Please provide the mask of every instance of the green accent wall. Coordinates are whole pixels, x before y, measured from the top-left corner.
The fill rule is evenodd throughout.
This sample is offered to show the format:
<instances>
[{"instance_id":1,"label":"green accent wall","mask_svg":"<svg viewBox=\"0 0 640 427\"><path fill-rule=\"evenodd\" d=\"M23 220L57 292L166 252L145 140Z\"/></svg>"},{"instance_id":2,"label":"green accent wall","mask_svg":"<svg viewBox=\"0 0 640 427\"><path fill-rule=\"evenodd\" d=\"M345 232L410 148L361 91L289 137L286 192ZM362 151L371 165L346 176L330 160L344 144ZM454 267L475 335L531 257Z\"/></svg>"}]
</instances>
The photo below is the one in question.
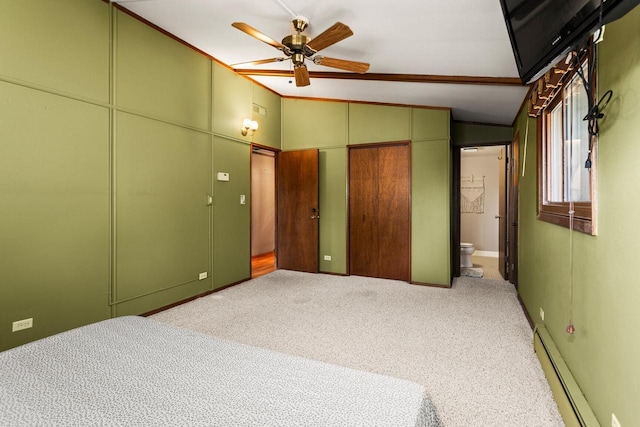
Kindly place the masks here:
<instances>
[{"instance_id":1,"label":"green accent wall","mask_svg":"<svg viewBox=\"0 0 640 427\"><path fill-rule=\"evenodd\" d=\"M285 98L282 103L283 128L282 132L283 136L282 149L288 151L314 148L345 147L348 142L348 104L344 102L332 102L305 100Z\"/></svg>"},{"instance_id":2,"label":"green accent wall","mask_svg":"<svg viewBox=\"0 0 640 427\"><path fill-rule=\"evenodd\" d=\"M139 314L130 310L121 311L120 303L180 286L185 288L183 299L211 288L211 278L202 281L198 280L200 272L211 275L210 232L211 207L207 205L207 196L211 194L211 142L208 134L125 113L118 113L115 143L115 218L114 225L115 245L113 302L117 307L117 314ZM158 307L155 301L147 305L135 304L136 310L149 311ZM176 301L168 297L162 306Z\"/></svg>"},{"instance_id":3,"label":"green accent wall","mask_svg":"<svg viewBox=\"0 0 640 427\"><path fill-rule=\"evenodd\" d=\"M214 289L247 279L251 277L250 214L250 146L244 143L231 141L221 137L214 137L214 178L219 171L229 173L229 181L214 181ZM245 195L246 204L240 204L240 195Z\"/></svg>"},{"instance_id":4,"label":"green accent wall","mask_svg":"<svg viewBox=\"0 0 640 427\"><path fill-rule=\"evenodd\" d=\"M142 25L138 20L121 11L117 11L115 23L116 30L115 63L116 100L118 107L148 116L205 130L210 130L211 110L211 60L171 38L146 25ZM246 84L250 83L243 79Z\"/></svg>"},{"instance_id":5,"label":"green accent wall","mask_svg":"<svg viewBox=\"0 0 640 427\"><path fill-rule=\"evenodd\" d=\"M356 144L378 142L411 140L411 108L407 107L403 107L354 103L349 103L349 144Z\"/></svg>"},{"instance_id":6,"label":"green accent wall","mask_svg":"<svg viewBox=\"0 0 640 427\"><path fill-rule=\"evenodd\" d=\"M573 233L573 320L576 330L574 335L566 334L565 329L569 322L570 275L569 270L569 230L537 220L536 135L535 119L527 119L524 110L519 114L514 127L514 132L519 132L521 156L526 158L526 173L520 177L519 266L519 294L534 322L544 324L601 425L610 425L611 413L615 414L622 426L635 425L638 419L638 402L640 398L640 341L637 330L640 320L640 289L633 273L638 254L636 248L640 233L635 226L640 204L637 194L640 175L637 160L640 156L640 106L639 100L640 74L640 8L636 7L629 15L607 26L604 41L598 45L599 55L597 87L600 95L611 88L614 94L601 121L597 153L598 207L598 232L596 236ZM541 306L545 312L544 323L538 313ZM528 138L525 142L527 123L529 123Z\"/></svg>"},{"instance_id":7,"label":"green accent wall","mask_svg":"<svg viewBox=\"0 0 640 427\"><path fill-rule=\"evenodd\" d=\"M412 247L411 278L413 282L427 284L447 286L451 285L450 256L450 198L451 174L450 143L450 111L412 108L411 114L412 136Z\"/></svg>"},{"instance_id":8,"label":"green accent wall","mask_svg":"<svg viewBox=\"0 0 640 427\"><path fill-rule=\"evenodd\" d=\"M0 81L0 217L0 257L2 264L0 271L0 351L35 339L109 317L110 250L109 245L109 109L75 101L64 97ZM32 329L11 333L12 322L27 318L34 318Z\"/></svg>"},{"instance_id":9,"label":"green accent wall","mask_svg":"<svg viewBox=\"0 0 640 427\"><path fill-rule=\"evenodd\" d=\"M244 137L241 133L243 119L252 117L252 84L249 80L214 62L214 74L213 78L214 84L213 111L214 111L213 122L213 129L214 133L247 142L251 142L252 136L248 133Z\"/></svg>"},{"instance_id":10,"label":"green accent wall","mask_svg":"<svg viewBox=\"0 0 640 427\"><path fill-rule=\"evenodd\" d=\"M68 0L60 2L25 0L5 4L0 19L0 183L0 256L4 262L0 274L0 351L49 335L114 316L143 313L250 277L249 228L249 145L255 137L275 149L281 146L281 98L101 0ZM242 119L254 117L261 125L254 137L240 135ZM33 328L11 333L12 321L33 318ZM231 172L232 180L224 185L213 178L216 170ZM267 115L257 118L252 112L253 103L267 108ZM246 205L239 205L239 194L246 194ZM206 204L209 194L215 199L212 205Z\"/></svg>"},{"instance_id":11,"label":"green accent wall","mask_svg":"<svg viewBox=\"0 0 640 427\"><path fill-rule=\"evenodd\" d=\"M257 106L263 108L266 115L263 115L252 107L252 119L258 122L259 127L253 137L253 142L263 145L275 148L281 148L281 97L273 92L263 87L256 84L252 84L252 90L253 106Z\"/></svg>"},{"instance_id":12,"label":"green accent wall","mask_svg":"<svg viewBox=\"0 0 640 427\"><path fill-rule=\"evenodd\" d=\"M109 39L109 6L101 1L70 1L62 2L34 0L22 0L18 2L3 2L0 17L0 76L36 86L106 103L109 99Z\"/></svg>"},{"instance_id":13,"label":"green accent wall","mask_svg":"<svg viewBox=\"0 0 640 427\"><path fill-rule=\"evenodd\" d=\"M452 144L456 146L461 146L478 145L494 143L511 143L513 136L513 126L486 125L467 123L454 122L452 125Z\"/></svg>"},{"instance_id":14,"label":"green accent wall","mask_svg":"<svg viewBox=\"0 0 640 427\"><path fill-rule=\"evenodd\" d=\"M347 152L346 148L336 148L319 150L319 180L320 206L319 267L320 272L340 274L347 274L347 243ZM324 260L324 254L332 257L331 261Z\"/></svg>"}]
</instances>

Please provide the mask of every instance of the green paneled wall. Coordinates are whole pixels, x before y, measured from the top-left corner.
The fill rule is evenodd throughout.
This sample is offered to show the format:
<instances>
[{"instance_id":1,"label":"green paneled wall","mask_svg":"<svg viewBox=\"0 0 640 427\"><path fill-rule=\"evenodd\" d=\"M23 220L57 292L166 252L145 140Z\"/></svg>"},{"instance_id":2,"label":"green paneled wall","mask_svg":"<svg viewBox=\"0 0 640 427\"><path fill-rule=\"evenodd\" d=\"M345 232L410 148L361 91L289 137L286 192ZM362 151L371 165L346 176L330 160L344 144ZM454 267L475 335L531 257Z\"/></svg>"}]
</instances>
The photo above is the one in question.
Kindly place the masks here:
<instances>
[{"instance_id":1,"label":"green paneled wall","mask_svg":"<svg viewBox=\"0 0 640 427\"><path fill-rule=\"evenodd\" d=\"M412 133L411 138L415 141L419 141L450 138L450 110L446 109L435 109L413 108L411 121L412 129Z\"/></svg>"},{"instance_id":2,"label":"green paneled wall","mask_svg":"<svg viewBox=\"0 0 640 427\"><path fill-rule=\"evenodd\" d=\"M291 99L285 98L283 102L282 112L283 118L283 150L299 150L313 148L343 147L347 145L348 137L348 104L344 102L332 102Z\"/></svg>"},{"instance_id":3,"label":"green paneled wall","mask_svg":"<svg viewBox=\"0 0 640 427\"><path fill-rule=\"evenodd\" d=\"M515 131L519 132L522 157L526 156L526 176L520 178L519 293L534 322L544 324L602 426L611 424L611 412L615 414L622 426L637 425L640 396L640 342L635 325L640 325L640 288L632 272L638 256L636 248L640 233L635 224L640 205L637 195L640 175L636 160L640 157L640 102L640 32L640 7L621 20L608 25L604 41L598 45L599 57L597 86L600 95L611 88L614 94L601 121L597 155L598 193L598 236L574 233L573 250L573 320L576 330L574 335L566 334L565 329L569 322L570 271L569 266L569 230L536 219L537 190L536 173L537 166L535 121L529 119L527 151L523 150L527 119L523 110L515 124ZM545 322L538 316L540 306L545 310Z\"/></svg>"},{"instance_id":4,"label":"green paneled wall","mask_svg":"<svg viewBox=\"0 0 640 427\"><path fill-rule=\"evenodd\" d=\"M241 133L243 119L252 117L252 83L245 78L234 73L230 70L214 62L214 86L213 109L214 113L213 122L213 129L214 133L232 138L249 142L253 139L248 133L245 137ZM267 133L266 129L262 129L261 132Z\"/></svg>"},{"instance_id":5,"label":"green paneled wall","mask_svg":"<svg viewBox=\"0 0 640 427\"><path fill-rule=\"evenodd\" d=\"M244 143L231 141L217 136L214 140L214 178L219 171L229 173L229 182L214 180L214 287L216 288L250 278L251 274L250 215L250 146ZM245 195L246 204L240 204L240 195Z\"/></svg>"},{"instance_id":6,"label":"green paneled wall","mask_svg":"<svg viewBox=\"0 0 640 427\"><path fill-rule=\"evenodd\" d=\"M199 273L207 272L211 276L210 231L211 206L207 206L207 196L212 194L211 163L211 137L207 134L120 112L117 116L117 130L115 148L116 157L115 198L115 273L114 301L121 301L156 292L176 286L182 286L197 282ZM210 276L207 280L210 289L212 282ZM174 302L166 301L164 305Z\"/></svg>"},{"instance_id":7,"label":"green paneled wall","mask_svg":"<svg viewBox=\"0 0 640 427\"><path fill-rule=\"evenodd\" d=\"M412 108L404 107L349 103L349 144L356 144L378 142L409 140L412 138L411 131L411 118Z\"/></svg>"},{"instance_id":8,"label":"green paneled wall","mask_svg":"<svg viewBox=\"0 0 640 427\"><path fill-rule=\"evenodd\" d=\"M212 62L204 56L148 26L142 24L137 20L123 12L118 11L115 16L116 33L116 101L119 108L128 109L150 116L206 130L210 130L211 110L211 74Z\"/></svg>"},{"instance_id":9,"label":"green paneled wall","mask_svg":"<svg viewBox=\"0 0 640 427\"><path fill-rule=\"evenodd\" d=\"M320 200L321 211L320 215L319 270L323 272L342 274L347 274L346 256L347 246L347 196L346 175L347 171L346 148L336 148L319 150ZM332 257L331 261L324 260L324 254Z\"/></svg>"},{"instance_id":10,"label":"green paneled wall","mask_svg":"<svg viewBox=\"0 0 640 427\"><path fill-rule=\"evenodd\" d=\"M449 138L444 139L424 141L413 141L412 146L412 266L411 278L413 282L449 286L451 276L450 267L450 211L449 207L450 185L450 155Z\"/></svg>"},{"instance_id":11,"label":"green paneled wall","mask_svg":"<svg viewBox=\"0 0 640 427\"><path fill-rule=\"evenodd\" d=\"M3 260L0 279L0 350L114 315L140 314L249 277L249 137L240 136L241 119L252 117L252 103L267 107L268 114L259 118L263 143L280 149L281 109L279 96L250 82L100 0L67 0L52 2L26 0L6 3L0 16L0 90L1 190L0 254ZM11 334L11 322L33 316L33 328ZM232 172L233 180L224 187L213 179L214 168ZM214 206L206 206L208 193L220 202ZM239 206L239 193L247 195L247 205ZM208 279L197 280L201 272L207 272Z\"/></svg>"},{"instance_id":12,"label":"green paneled wall","mask_svg":"<svg viewBox=\"0 0 640 427\"><path fill-rule=\"evenodd\" d=\"M275 148L280 148L281 144L281 97L273 92L262 87L256 84L252 84L253 104L265 109L266 116L259 113L252 109L252 120L256 120L260 126L253 137L253 142Z\"/></svg>"},{"instance_id":13,"label":"green paneled wall","mask_svg":"<svg viewBox=\"0 0 640 427\"><path fill-rule=\"evenodd\" d=\"M483 144L500 142L501 143L511 143L513 136L513 127L509 126L487 125L464 123L458 123L454 122L452 126L452 141L455 146L465 146L477 144Z\"/></svg>"},{"instance_id":14,"label":"green paneled wall","mask_svg":"<svg viewBox=\"0 0 640 427\"><path fill-rule=\"evenodd\" d=\"M0 257L2 265L0 275L0 350L94 321L102 320L109 316L109 121L109 109L82 103L63 97L0 81L0 217ZM12 321L34 317L34 328L11 334Z\"/></svg>"},{"instance_id":15,"label":"green paneled wall","mask_svg":"<svg viewBox=\"0 0 640 427\"><path fill-rule=\"evenodd\" d=\"M61 1L21 0L19 1L3 1L0 16L0 75L50 89L107 103L109 99L109 5L101 1L65 0Z\"/></svg>"}]
</instances>

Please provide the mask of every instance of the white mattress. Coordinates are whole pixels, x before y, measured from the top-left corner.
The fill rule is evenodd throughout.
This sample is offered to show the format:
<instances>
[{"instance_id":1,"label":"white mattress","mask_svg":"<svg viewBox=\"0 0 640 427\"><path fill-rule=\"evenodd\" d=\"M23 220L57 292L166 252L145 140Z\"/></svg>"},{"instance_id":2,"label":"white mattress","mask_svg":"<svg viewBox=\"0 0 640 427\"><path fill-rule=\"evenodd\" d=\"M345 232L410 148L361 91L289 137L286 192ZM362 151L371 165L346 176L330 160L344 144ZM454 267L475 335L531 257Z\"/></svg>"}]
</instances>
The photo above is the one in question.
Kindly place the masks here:
<instances>
[{"instance_id":1,"label":"white mattress","mask_svg":"<svg viewBox=\"0 0 640 427\"><path fill-rule=\"evenodd\" d=\"M0 353L0 426L69 425L98 425L149 426L154 425L225 426L440 426L440 421L421 384L332 365L227 341L162 324L146 318L130 316L100 322L60 334Z\"/></svg>"}]
</instances>

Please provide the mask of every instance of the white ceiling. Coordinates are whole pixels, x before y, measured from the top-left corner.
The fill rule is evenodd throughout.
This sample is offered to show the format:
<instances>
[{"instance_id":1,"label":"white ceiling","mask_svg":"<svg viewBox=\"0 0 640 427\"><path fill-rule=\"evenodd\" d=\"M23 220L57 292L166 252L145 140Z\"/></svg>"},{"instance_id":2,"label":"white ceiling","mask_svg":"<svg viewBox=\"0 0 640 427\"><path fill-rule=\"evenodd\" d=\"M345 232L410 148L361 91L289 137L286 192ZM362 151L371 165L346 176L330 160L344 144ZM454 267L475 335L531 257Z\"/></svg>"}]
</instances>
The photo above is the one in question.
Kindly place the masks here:
<instances>
[{"instance_id":1,"label":"white ceiling","mask_svg":"<svg viewBox=\"0 0 640 427\"><path fill-rule=\"evenodd\" d=\"M323 50L322 54L332 57L371 63L369 73L510 78L518 76L506 28L498 0L256 0L112 0L131 11L226 64L231 64L282 56L278 50L232 27L232 22L245 22L278 42L293 31L290 11L308 18L310 23L305 33L313 38L339 20L352 28L354 35ZM286 77L251 76L251 78L283 96L306 97L442 107L452 107L454 120L480 123L511 124L527 92L526 86L401 82L315 78L312 74L310 87L297 87ZM256 69L291 70L291 61L250 67ZM310 71L340 71L305 61Z\"/></svg>"}]
</instances>

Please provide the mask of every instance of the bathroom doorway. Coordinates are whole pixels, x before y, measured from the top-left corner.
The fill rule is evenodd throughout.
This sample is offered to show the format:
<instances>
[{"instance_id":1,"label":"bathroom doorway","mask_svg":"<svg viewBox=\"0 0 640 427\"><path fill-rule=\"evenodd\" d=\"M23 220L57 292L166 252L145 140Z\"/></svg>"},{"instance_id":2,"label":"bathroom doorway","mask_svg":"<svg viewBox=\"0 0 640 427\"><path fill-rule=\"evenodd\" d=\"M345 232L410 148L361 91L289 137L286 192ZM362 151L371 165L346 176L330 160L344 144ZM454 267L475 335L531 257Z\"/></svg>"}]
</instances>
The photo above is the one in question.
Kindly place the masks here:
<instances>
[{"instance_id":1,"label":"bathroom doorway","mask_svg":"<svg viewBox=\"0 0 640 427\"><path fill-rule=\"evenodd\" d=\"M251 157L251 277L254 278L271 272L276 269L275 239L276 231L276 160L277 150L256 144L252 144Z\"/></svg>"},{"instance_id":2,"label":"bathroom doorway","mask_svg":"<svg viewBox=\"0 0 640 427\"><path fill-rule=\"evenodd\" d=\"M459 235L454 247L460 248L454 262L458 262L457 271L461 276L480 277L487 279L509 280L509 256L508 239L509 224L508 158L510 154L510 145L500 144L458 148L459 155L454 157L454 161L458 162L456 182L458 190L456 219Z\"/></svg>"}]
</instances>

